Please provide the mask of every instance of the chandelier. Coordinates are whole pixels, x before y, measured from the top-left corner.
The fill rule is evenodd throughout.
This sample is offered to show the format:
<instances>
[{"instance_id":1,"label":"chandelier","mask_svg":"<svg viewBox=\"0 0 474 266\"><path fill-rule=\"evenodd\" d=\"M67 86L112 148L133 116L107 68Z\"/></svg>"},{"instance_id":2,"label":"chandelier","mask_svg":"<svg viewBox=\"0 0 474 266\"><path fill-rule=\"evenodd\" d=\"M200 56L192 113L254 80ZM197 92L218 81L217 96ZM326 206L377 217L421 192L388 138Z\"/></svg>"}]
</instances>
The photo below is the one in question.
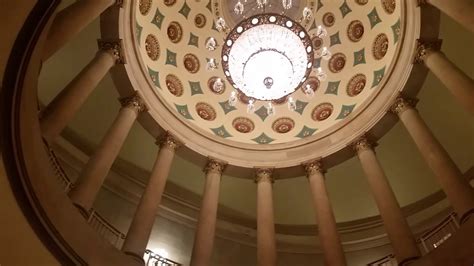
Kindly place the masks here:
<instances>
[{"instance_id":1,"label":"chandelier","mask_svg":"<svg viewBox=\"0 0 474 266\"><path fill-rule=\"evenodd\" d=\"M281 14L266 12L266 7L275 4L270 0L237 0L233 12L242 18L233 29L229 28L223 17L217 17L215 23L217 29L225 35L222 45L221 63L224 74L228 82L233 86L234 90L230 92L228 102L230 106L235 106L239 97L247 104L247 112L254 112L257 104L262 103L266 107L267 115L275 115L274 103L287 102L289 110L296 111L297 107L294 93L300 89L308 97L312 97L319 83L325 80L327 75L320 67L313 70L313 60L319 57L328 61L332 55L326 47L313 47L313 38L320 40L327 35L326 29L321 26L316 26L316 31L311 37L302 23L307 24L312 19L313 11L308 7L304 8L300 18L293 19L285 15L286 11L293 8L293 0L281 0ZM216 50L218 45L217 39L209 38L206 43L206 48L211 51ZM224 81L219 78L212 85L214 91L221 92L224 88ZM211 71L218 68L218 61L212 57L208 62L206 68ZM248 7L257 13L248 18L244 14Z\"/></svg>"}]
</instances>

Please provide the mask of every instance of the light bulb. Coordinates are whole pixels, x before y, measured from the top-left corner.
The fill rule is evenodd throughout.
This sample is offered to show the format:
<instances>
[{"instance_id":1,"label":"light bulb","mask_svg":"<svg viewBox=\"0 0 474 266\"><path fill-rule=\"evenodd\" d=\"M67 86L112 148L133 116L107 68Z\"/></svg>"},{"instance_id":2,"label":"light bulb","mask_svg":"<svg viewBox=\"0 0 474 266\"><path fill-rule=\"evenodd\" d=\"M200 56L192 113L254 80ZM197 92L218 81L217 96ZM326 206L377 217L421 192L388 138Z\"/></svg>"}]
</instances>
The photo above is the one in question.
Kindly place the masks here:
<instances>
[{"instance_id":1,"label":"light bulb","mask_svg":"<svg viewBox=\"0 0 474 266\"><path fill-rule=\"evenodd\" d=\"M317 27L317 31L316 34L319 38L323 38L323 37L327 36L327 30L323 27L320 25Z\"/></svg>"},{"instance_id":2,"label":"light bulb","mask_svg":"<svg viewBox=\"0 0 474 266\"><path fill-rule=\"evenodd\" d=\"M327 78L327 74L323 71L321 67L317 68L316 78L317 76L318 80L323 81L325 81Z\"/></svg>"},{"instance_id":3,"label":"light bulb","mask_svg":"<svg viewBox=\"0 0 474 266\"><path fill-rule=\"evenodd\" d=\"M232 91L229 97L229 98L228 102L230 106L235 106L237 101L237 94L235 90L233 91Z\"/></svg>"},{"instance_id":4,"label":"light bulb","mask_svg":"<svg viewBox=\"0 0 474 266\"><path fill-rule=\"evenodd\" d=\"M250 99L247 105L247 113L251 113L255 111L255 103L254 105L255 100L254 99Z\"/></svg>"},{"instance_id":5,"label":"light bulb","mask_svg":"<svg viewBox=\"0 0 474 266\"><path fill-rule=\"evenodd\" d=\"M241 15L244 11L244 5L239 1L241 0L239 0L234 7L234 13L237 15Z\"/></svg>"},{"instance_id":6,"label":"light bulb","mask_svg":"<svg viewBox=\"0 0 474 266\"><path fill-rule=\"evenodd\" d=\"M282 5L284 9L288 9L292 8L292 0L282 0Z\"/></svg>"},{"instance_id":7,"label":"light bulb","mask_svg":"<svg viewBox=\"0 0 474 266\"><path fill-rule=\"evenodd\" d=\"M303 17L305 20L309 20L312 16L312 12L310 8L306 7L303 10Z\"/></svg>"},{"instance_id":8,"label":"light bulb","mask_svg":"<svg viewBox=\"0 0 474 266\"><path fill-rule=\"evenodd\" d=\"M225 20L221 17L219 17L216 22L216 29L219 31L221 31L225 29L226 28L226 24Z\"/></svg>"},{"instance_id":9,"label":"light bulb","mask_svg":"<svg viewBox=\"0 0 474 266\"><path fill-rule=\"evenodd\" d=\"M323 47L322 51L321 52L321 57L325 60L329 60L331 58L332 54L327 48L328 47Z\"/></svg>"},{"instance_id":10,"label":"light bulb","mask_svg":"<svg viewBox=\"0 0 474 266\"><path fill-rule=\"evenodd\" d=\"M270 116L274 115L275 113L275 108L272 104L271 102L268 102L266 106L265 106L267 111L267 115Z\"/></svg>"},{"instance_id":11,"label":"light bulb","mask_svg":"<svg viewBox=\"0 0 474 266\"><path fill-rule=\"evenodd\" d=\"M295 100L294 101L293 97L290 96L288 99L288 109L291 111L296 111L297 108Z\"/></svg>"},{"instance_id":12,"label":"light bulb","mask_svg":"<svg viewBox=\"0 0 474 266\"><path fill-rule=\"evenodd\" d=\"M207 63L206 65L206 69L209 71L211 71L217 69L217 64L215 59L214 58L210 58Z\"/></svg>"},{"instance_id":13,"label":"light bulb","mask_svg":"<svg viewBox=\"0 0 474 266\"><path fill-rule=\"evenodd\" d=\"M207 39L206 44L206 49L210 51L214 51L215 50L217 46L217 42L215 38L211 37Z\"/></svg>"}]
</instances>

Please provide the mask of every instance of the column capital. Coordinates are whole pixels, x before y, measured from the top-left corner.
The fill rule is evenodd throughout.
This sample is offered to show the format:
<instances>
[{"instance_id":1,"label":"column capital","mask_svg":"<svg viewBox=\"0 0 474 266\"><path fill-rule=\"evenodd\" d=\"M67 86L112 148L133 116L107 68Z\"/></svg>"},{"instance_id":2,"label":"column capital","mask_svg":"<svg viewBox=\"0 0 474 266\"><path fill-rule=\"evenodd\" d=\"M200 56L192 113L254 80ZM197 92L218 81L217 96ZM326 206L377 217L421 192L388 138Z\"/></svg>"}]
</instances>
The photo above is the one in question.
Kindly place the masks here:
<instances>
[{"instance_id":1,"label":"column capital","mask_svg":"<svg viewBox=\"0 0 474 266\"><path fill-rule=\"evenodd\" d=\"M104 51L111 53L114 57L116 61L114 62L117 64L125 64L125 59L122 46L122 40L120 39L109 40L105 39L100 39L99 38L98 43L99 50Z\"/></svg>"},{"instance_id":2,"label":"column capital","mask_svg":"<svg viewBox=\"0 0 474 266\"><path fill-rule=\"evenodd\" d=\"M148 110L142 99L138 93L134 93L133 95L126 97L120 98L119 100L123 108L131 108L135 110L138 113L144 112Z\"/></svg>"},{"instance_id":3,"label":"column capital","mask_svg":"<svg viewBox=\"0 0 474 266\"><path fill-rule=\"evenodd\" d=\"M398 115L402 114L405 111L409 109L415 109L415 108L417 101L416 99L400 97L398 97L395 101L393 105L391 106L390 111L395 114Z\"/></svg>"},{"instance_id":4,"label":"column capital","mask_svg":"<svg viewBox=\"0 0 474 266\"><path fill-rule=\"evenodd\" d=\"M168 132L165 132L167 133L157 139L156 144L160 146L160 148L167 148L176 151L182 144L172 135Z\"/></svg>"},{"instance_id":5,"label":"column capital","mask_svg":"<svg viewBox=\"0 0 474 266\"><path fill-rule=\"evenodd\" d=\"M352 146L354 150L354 151L359 152L366 150L374 150L375 145L365 136L362 136L353 143Z\"/></svg>"},{"instance_id":6,"label":"column capital","mask_svg":"<svg viewBox=\"0 0 474 266\"><path fill-rule=\"evenodd\" d=\"M419 64L423 63L427 56L429 54L433 52L440 51L442 43L442 39L434 39L430 40L418 39L417 42L416 46L416 50L414 62L415 64Z\"/></svg>"},{"instance_id":7,"label":"column capital","mask_svg":"<svg viewBox=\"0 0 474 266\"><path fill-rule=\"evenodd\" d=\"M227 163L214 159L212 159L210 158L207 163L203 170L206 174L207 174L211 172L218 173L219 175L223 175L222 174L225 169L227 165Z\"/></svg>"},{"instance_id":8,"label":"column capital","mask_svg":"<svg viewBox=\"0 0 474 266\"><path fill-rule=\"evenodd\" d=\"M272 175L274 169L272 168L256 168L255 184L256 183L263 182L267 182L274 183L274 179Z\"/></svg>"},{"instance_id":9,"label":"column capital","mask_svg":"<svg viewBox=\"0 0 474 266\"><path fill-rule=\"evenodd\" d=\"M309 177L314 174L318 173L323 174L326 172L321 161L321 160L318 159L303 163L302 165L304 168L306 172L307 177Z\"/></svg>"}]
</instances>

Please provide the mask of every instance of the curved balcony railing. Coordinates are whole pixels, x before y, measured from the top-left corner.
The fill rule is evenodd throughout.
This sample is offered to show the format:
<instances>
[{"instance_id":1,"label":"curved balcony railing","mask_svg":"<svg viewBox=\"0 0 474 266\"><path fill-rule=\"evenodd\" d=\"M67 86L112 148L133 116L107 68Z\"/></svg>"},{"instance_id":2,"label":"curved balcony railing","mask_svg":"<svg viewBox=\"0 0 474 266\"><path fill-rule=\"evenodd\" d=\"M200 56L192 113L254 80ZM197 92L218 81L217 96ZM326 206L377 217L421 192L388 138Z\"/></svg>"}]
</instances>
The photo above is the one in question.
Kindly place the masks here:
<instances>
[{"instance_id":1,"label":"curved balcony railing","mask_svg":"<svg viewBox=\"0 0 474 266\"><path fill-rule=\"evenodd\" d=\"M144 256L145 264L147 266L179 266L183 265L176 262L166 258L160 255L155 253L152 251L147 249Z\"/></svg>"}]
</instances>

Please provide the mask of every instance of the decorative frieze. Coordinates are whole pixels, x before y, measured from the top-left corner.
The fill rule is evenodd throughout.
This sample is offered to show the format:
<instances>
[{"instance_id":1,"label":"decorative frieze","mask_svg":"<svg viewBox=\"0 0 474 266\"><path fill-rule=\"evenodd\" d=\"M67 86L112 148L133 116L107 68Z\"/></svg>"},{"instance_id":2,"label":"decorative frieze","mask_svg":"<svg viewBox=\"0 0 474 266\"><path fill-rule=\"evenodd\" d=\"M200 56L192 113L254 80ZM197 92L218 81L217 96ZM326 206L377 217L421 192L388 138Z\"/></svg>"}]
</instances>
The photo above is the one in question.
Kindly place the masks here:
<instances>
[{"instance_id":1,"label":"decorative frieze","mask_svg":"<svg viewBox=\"0 0 474 266\"><path fill-rule=\"evenodd\" d=\"M308 177L309 177L315 174L321 174L325 173L325 170L323 168L322 162L319 160L314 160L302 164L306 172L307 176Z\"/></svg>"},{"instance_id":2,"label":"decorative frieze","mask_svg":"<svg viewBox=\"0 0 474 266\"><path fill-rule=\"evenodd\" d=\"M147 111L147 108L140 96L139 97L138 93L133 94L133 95L119 99L120 103L121 103L122 107L127 108L132 108L138 113L139 113Z\"/></svg>"},{"instance_id":3,"label":"decorative frieze","mask_svg":"<svg viewBox=\"0 0 474 266\"><path fill-rule=\"evenodd\" d=\"M255 183L263 182L267 182L274 183L274 180L272 175L273 173L273 168L257 168L256 170Z\"/></svg>"},{"instance_id":4,"label":"decorative frieze","mask_svg":"<svg viewBox=\"0 0 474 266\"><path fill-rule=\"evenodd\" d=\"M158 139L156 143L161 147L159 148L167 148L173 150L177 150L181 145L181 143L173 136L168 132L167 133L162 136L162 137Z\"/></svg>"},{"instance_id":5,"label":"decorative frieze","mask_svg":"<svg viewBox=\"0 0 474 266\"><path fill-rule=\"evenodd\" d=\"M220 161L213 159L209 159L203 171L207 174L211 172L217 173L220 175L222 175L223 171L224 171L227 164L221 161Z\"/></svg>"},{"instance_id":6,"label":"decorative frieze","mask_svg":"<svg viewBox=\"0 0 474 266\"><path fill-rule=\"evenodd\" d=\"M414 62L415 64L419 64L423 63L429 53L440 51L442 43L442 40L439 39L435 40L426 40L418 39L417 42L416 52Z\"/></svg>"},{"instance_id":7,"label":"decorative frieze","mask_svg":"<svg viewBox=\"0 0 474 266\"><path fill-rule=\"evenodd\" d=\"M107 51L111 53L114 57L116 61L116 64L125 64L125 59L122 46L122 40L119 39L115 40L107 40L99 39L98 42L98 46L100 50Z\"/></svg>"}]
</instances>

